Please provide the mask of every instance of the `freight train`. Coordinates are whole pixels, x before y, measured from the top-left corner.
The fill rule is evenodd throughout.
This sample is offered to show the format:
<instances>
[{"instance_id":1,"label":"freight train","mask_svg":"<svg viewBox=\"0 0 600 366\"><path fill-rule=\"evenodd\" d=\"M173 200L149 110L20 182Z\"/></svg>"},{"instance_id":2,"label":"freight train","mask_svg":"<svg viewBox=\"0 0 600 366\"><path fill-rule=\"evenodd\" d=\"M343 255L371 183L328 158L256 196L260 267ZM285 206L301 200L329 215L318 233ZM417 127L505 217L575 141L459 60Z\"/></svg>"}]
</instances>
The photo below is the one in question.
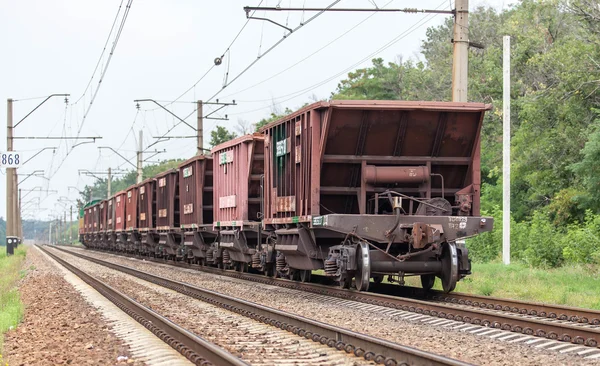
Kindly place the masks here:
<instances>
[{"instance_id":1,"label":"freight train","mask_svg":"<svg viewBox=\"0 0 600 366\"><path fill-rule=\"evenodd\" d=\"M403 284L406 276L420 276L422 287L429 290L440 277L443 290L450 293L458 281L472 272L469 255L463 239L492 229L494 219L480 216L480 132L484 115L492 105L476 103L386 101L342 101L316 102L263 127L260 132L240 137L214 147L209 155L197 155L173 169L135 185L105 200L91 202L85 205L79 240L87 247L186 261L200 265L254 272L301 281L310 281L312 271L320 270L346 288L353 286L360 291L368 291L371 282L379 283L388 275L388 281Z\"/></svg>"}]
</instances>

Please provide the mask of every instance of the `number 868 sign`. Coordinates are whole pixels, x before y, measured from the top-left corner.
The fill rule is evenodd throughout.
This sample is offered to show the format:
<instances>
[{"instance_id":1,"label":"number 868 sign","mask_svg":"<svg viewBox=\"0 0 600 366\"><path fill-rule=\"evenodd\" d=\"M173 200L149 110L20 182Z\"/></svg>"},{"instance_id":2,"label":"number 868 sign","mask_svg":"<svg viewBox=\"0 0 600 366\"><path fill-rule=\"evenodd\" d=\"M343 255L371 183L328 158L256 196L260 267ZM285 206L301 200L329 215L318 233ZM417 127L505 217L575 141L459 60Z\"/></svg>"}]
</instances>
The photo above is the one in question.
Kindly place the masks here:
<instances>
[{"instance_id":1,"label":"number 868 sign","mask_svg":"<svg viewBox=\"0 0 600 366\"><path fill-rule=\"evenodd\" d=\"M1 152L0 155L0 166L4 168L17 168L21 166L22 164L22 158L21 154L17 152L12 151L10 152Z\"/></svg>"}]
</instances>

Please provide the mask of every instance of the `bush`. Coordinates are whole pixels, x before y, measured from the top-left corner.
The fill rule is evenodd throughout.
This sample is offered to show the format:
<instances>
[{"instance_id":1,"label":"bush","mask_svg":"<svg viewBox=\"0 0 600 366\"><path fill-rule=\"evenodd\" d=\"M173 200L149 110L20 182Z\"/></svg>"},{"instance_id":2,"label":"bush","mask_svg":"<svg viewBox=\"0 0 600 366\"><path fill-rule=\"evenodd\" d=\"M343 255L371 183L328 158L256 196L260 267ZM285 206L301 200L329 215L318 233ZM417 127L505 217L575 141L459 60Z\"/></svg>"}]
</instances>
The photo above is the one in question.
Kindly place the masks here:
<instances>
[{"instance_id":1,"label":"bush","mask_svg":"<svg viewBox=\"0 0 600 366\"><path fill-rule=\"evenodd\" d=\"M563 262L564 258L562 252L562 235L558 233L547 214L536 211L531 221L526 228L526 232L521 233L526 240L526 248L523 253L523 258L525 262L535 267L559 267Z\"/></svg>"},{"instance_id":2,"label":"bush","mask_svg":"<svg viewBox=\"0 0 600 366\"><path fill-rule=\"evenodd\" d=\"M600 215L594 215L589 209L585 215L585 220L583 224L574 223L567 227L567 231L562 240L563 248L562 254L566 261L574 263L591 263L600 264Z\"/></svg>"}]
</instances>

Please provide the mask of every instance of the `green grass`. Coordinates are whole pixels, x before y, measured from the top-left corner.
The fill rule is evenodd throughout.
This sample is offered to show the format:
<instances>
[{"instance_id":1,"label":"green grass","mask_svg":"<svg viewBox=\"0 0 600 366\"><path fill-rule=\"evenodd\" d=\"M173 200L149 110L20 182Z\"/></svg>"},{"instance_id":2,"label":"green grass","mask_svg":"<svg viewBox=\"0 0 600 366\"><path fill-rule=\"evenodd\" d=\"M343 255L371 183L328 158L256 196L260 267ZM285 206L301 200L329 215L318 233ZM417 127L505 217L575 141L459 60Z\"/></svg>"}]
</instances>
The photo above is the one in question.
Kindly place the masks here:
<instances>
[{"instance_id":1,"label":"green grass","mask_svg":"<svg viewBox=\"0 0 600 366\"><path fill-rule=\"evenodd\" d=\"M533 268L521 263L514 263L508 266L498 262L489 263L473 263L472 274L458 282L455 292L539 302L600 310L600 268L596 266L574 265L566 265L560 268L548 269ZM405 277L406 286L421 287L420 277ZM441 290L441 281L437 278L433 289ZM324 271L320 270L312 273L324 275ZM388 282L386 277L383 282Z\"/></svg>"},{"instance_id":2,"label":"green grass","mask_svg":"<svg viewBox=\"0 0 600 366\"><path fill-rule=\"evenodd\" d=\"M7 257L5 247L0 247L0 366L4 363L1 356L3 343L3 334L12 327L16 326L22 318L24 308L20 299L20 295L16 286L19 279L25 276L26 271L21 269L21 265L25 258L27 248L23 245L15 250L15 255Z\"/></svg>"},{"instance_id":3,"label":"green grass","mask_svg":"<svg viewBox=\"0 0 600 366\"><path fill-rule=\"evenodd\" d=\"M506 266L497 262L490 263L474 263L472 270L473 274L460 281L457 286L455 291L473 294L547 303L594 309L600 310L600 268L592 266L570 265L553 269L536 269L520 263L516 263ZM420 286L419 278L411 278L407 280L407 285ZM439 278L434 288L441 289Z\"/></svg>"}]
</instances>

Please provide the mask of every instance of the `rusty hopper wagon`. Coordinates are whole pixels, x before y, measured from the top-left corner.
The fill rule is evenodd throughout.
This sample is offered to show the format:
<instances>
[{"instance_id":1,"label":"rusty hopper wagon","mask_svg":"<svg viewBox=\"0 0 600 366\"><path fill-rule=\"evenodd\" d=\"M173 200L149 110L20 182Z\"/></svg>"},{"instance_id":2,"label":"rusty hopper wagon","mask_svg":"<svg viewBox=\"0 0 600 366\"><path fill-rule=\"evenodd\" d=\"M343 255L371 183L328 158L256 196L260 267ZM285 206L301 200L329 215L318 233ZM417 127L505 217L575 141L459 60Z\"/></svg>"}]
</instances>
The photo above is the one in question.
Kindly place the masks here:
<instances>
[{"instance_id":1,"label":"rusty hopper wagon","mask_svg":"<svg viewBox=\"0 0 600 366\"><path fill-rule=\"evenodd\" d=\"M180 225L179 188L178 181L179 173L177 169L172 169L157 176L155 188L156 196L156 227L159 237L159 242L155 249L157 254L167 257L182 257L182 248L180 248L181 238L181 234L179 229Z\"/></svg>"},{"instance_id":2,"label":"rusty hopper wagon","mask_svg":"<svg viewBox=\"0 0 600 366\"><path fill-rule=\"evenodd\" d=\"M191 262L206 264L207 260L207 251L216 239L216 233L212 230L213 214L213 164L211 156L198 155L180 164L178 168L179 174L179 201L180 223L186 259Z\"/></svg>"},{"instance_id":3,"label":"rusty hopper wagon","mask_svg":"<svg viewBox=\"0 0 600 366\"><path fill-rule=\"evenodd\" d=\"M139 188L137 184L128 188L124 197L125 201L124 223L125 237L125 252L135 253L136 247L140 245L140 237L138 229L138 224L137 203L138 195L137 193Z\"/></svg>"},{"instance_id":4,"label":"rusty hopper wagon","mask_svg":"<svg viewBox=\"0 0 600 366\"><path fill-rule=\"evenodd\" d=\"M277 272L306 279L311 270L324 268L326 275L334 277L345 287L350 286L353 276L358 290L368 290L370 278L379 283L385 275L403 284L405 275L420 275L423 287L431 288L436 276L440 277L445 291L452 291L459 279L470 273L470 263L466 247L456 241L492 229L492 219L480 217L480 155L479 136L484 114L492 106L472 103L381 101L334 101L316 103L265 127L265 182L264 227L276 235Z\"/></svg>"},{"instance_id":5,"label":"rusty hopper wagon","mask_svg":"<svg viewBox=\"0 0 600 366\"><path fill-rule=\"evenodd\" d=\"M157 244L159 239L156 230L156 193L155 188L156 182L155 178L149 178L140 183L137 191L138 225L138 229L140 237L140 243L137 249L139 253L146 254L155 253L155 247Z\"/></svg>"},{"instance_id":6,"label":"rusty hopper wagon","mask_svg":"<svg viewBox=\"0 0 600 366\"><path fill-rule=\"evenodd\" d=\"M469 254L462 239L492 230L493 218L480 217L480 132L485 112L491 109L491 105L476 103L384 101L331 101L315 103L263 127L260 133L243 136L214 147L210 156L196 156L169 170L149 179L87 209L83 239L84 245L101 249L133 251L140 254L246 271L251 270L270 276L279 276L302 281L310 280L312 270L322 270L343 287L355 286L359 291L367 291L371 281L378 283L388 276L388 281L403 284L406 276L419 276L424 289L430 289L439 277L445 292L453 291L458 281L471 272ZM118 215L115 207L118 197L127 202L123 210L124 223L113 222Z\"/></svg>"},{"instance_id":7,"label":"rusty hopper wagon","mask_svg":"<svg viewBox=\"0 0 600 366\"><path fill-rule=\"evenodd\" d=\"M241 270L246 270L251 264L255 267L260 266L260 258L258 254L262 240L260 218L262 189L261 188L261 178L264 172L264 138L262 134L255 134L243 136L216 146L211 152L214 157L213 161L214 181L215 188L214 195L214 230L219 232L219 248L213 252L213 260L225 266L233 266Z\"/></svg>"}]
</instances>

